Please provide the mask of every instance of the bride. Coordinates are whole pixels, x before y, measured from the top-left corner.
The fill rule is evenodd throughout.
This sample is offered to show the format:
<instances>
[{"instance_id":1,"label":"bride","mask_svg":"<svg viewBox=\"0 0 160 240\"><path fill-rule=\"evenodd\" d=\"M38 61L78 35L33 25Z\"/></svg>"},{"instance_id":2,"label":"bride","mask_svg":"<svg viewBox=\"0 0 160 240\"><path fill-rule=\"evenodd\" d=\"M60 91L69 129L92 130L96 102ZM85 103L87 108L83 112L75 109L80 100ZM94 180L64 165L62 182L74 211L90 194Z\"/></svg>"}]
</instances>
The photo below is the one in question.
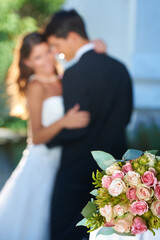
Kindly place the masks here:
<instances>
[{"instance_id":1,"label":"bride","mask_svg":"<svg viewBox=\"0 0 160 240\"><path fill-rule=\"evenodd\" d=\"M65 128L70 129L86 127L91 119L88 112L79 110L80 106L78 104L74 106L64 115L64 110L62 94L62 88L60 79L58 75L58 66L50 50L48 45L45 41L42 34L35 32L24 37L17 55L15 53L15 59L9 71L8 81L13 83L8 87L13 96L12 104L15 105L18 99L20 104L24 103L26 107L25 114L28 113L28 132L29 140L20 162L5 185L0 193L0 240L49 240L50 203L53 186L60 163L61 155L61 146L49 149L44 144ZM100 52L105 50L105 46L101 42L97 42L97 50Z\"/></svg>"}]
</instances>

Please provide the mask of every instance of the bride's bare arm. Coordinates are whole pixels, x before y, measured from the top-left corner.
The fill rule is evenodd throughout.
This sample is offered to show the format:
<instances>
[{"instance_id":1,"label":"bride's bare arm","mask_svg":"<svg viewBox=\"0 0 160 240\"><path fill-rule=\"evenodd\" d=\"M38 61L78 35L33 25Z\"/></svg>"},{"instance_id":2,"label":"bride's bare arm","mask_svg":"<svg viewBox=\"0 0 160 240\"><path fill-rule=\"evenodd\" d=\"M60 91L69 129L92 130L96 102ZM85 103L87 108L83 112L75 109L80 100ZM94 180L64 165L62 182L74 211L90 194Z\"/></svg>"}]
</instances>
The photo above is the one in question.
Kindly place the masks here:
<instances>
[{"instance_id":1,"label":"bride's bare arm","mask_svg":"<svg viewBox=\"0 0 160 240\"><path fill-rule=\"evenodd\" d=\"M35 81L29 84L31 85L28 88L27 101L28 99L28 107L31 124L32 138L32 142L35 144L45 143L52 139L61 131L65 128L70 129L78 128L82 128L86 127L89 123L90 119L89 113L85 111L79 111L79 105L76 105L71 109L67 112L65 116L48 127L44 127L41 122L42 108L43 101L44 95L43 89L40 83L39 83Z\"/></svg>"},{"instance_id":2,"label":"bride's bare arm","mask_svg":"<svg viewBox=\"0 0 160 240\"><path fill-rule=\"evenodd\" d=\"M105 42L103 42L105 41L100 39L96 39L92 41L94 44L94 51L98 53L106 53L107 51L107 46Z\"/></svg>"}]
</instances>

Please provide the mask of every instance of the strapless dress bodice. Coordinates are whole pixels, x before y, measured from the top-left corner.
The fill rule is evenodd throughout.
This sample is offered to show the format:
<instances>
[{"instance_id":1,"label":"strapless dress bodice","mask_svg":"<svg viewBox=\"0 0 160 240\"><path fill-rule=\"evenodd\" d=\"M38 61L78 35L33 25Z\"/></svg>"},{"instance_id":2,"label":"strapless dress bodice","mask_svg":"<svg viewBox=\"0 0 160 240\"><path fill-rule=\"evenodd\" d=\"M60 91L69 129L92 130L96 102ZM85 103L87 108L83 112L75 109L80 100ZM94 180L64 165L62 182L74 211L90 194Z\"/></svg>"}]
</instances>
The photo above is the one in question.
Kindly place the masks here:
<instances>
[{"instance_id":1,"label":"strapless dress bodice","mask_svg":"<svg viewBox=\"0 0 160 240\"><path fill-rule=\"evenodd\" d=\"M45 127L47 127L58 120L63 117L64 113L63 97L61 96L53 96L51 97L50 97L45 100L44 100L42 108L42 125Z\"/></svg>"}]
</instances>

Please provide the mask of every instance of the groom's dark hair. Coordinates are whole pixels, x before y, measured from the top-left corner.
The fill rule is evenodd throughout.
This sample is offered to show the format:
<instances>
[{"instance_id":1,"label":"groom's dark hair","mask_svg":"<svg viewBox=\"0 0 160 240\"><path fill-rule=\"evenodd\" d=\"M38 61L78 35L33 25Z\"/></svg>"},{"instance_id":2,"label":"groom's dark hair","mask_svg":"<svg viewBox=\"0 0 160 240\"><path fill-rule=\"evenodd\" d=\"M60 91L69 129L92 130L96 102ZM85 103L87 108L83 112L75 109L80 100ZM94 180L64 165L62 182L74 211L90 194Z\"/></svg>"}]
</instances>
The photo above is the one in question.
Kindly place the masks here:
<instances>
[{"instance_id":1,"label":"groom's dark hair","mask_svg":"<svg viewBox=\"0 0 160 240\"><path fill-rule=\"evenodd\" d=\"M88 39L88 37L86 31L84 22L82 18L76 11L77 10L71 9L73 10L66 11L64 10L60 11L53 15L51 19L47 25L44 32L45 37L47 38L52 35L56 36L58 38L67 38L69 32L73 32L77 33L83 38Z\"/></svg>"}]
</instances>

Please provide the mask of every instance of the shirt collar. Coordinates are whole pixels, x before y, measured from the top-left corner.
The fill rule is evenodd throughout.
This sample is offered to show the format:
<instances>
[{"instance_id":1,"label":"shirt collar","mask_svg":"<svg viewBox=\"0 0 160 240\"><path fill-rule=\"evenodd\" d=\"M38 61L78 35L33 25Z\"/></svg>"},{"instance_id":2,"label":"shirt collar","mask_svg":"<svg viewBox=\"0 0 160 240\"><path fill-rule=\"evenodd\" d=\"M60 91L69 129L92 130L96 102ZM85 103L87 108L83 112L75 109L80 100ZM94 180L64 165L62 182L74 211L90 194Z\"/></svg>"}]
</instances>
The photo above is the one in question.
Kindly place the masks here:
<instances>
[{"instance_id":1,"label":"shirt collar","mask_svg":"<svg viewBox=\"0 0 160 240\"><path fill-rule=\"evenodd\" d=\"M89 43L84 45L79 49L78 50L75 55L74 59L77 61L79 61L82 56L87 52L93 49L94 49L94 43L90 43L92 42Z\"/></svg>"},{"instance_id":2,"label":"shirt collar","mask_svg":"<svg viewBox=\"0 0 160 240\"><path fill-rule=\"evenodd\" d=\"M75 55L75 56L72 60L67 63L66 68L68 68L72 66L79 61L82 56L87 52L93 49L94 49L94 43L90 43L92 42L89 43L84 45L80 48L78 50Z\"/></svg>"}]
</instances>

